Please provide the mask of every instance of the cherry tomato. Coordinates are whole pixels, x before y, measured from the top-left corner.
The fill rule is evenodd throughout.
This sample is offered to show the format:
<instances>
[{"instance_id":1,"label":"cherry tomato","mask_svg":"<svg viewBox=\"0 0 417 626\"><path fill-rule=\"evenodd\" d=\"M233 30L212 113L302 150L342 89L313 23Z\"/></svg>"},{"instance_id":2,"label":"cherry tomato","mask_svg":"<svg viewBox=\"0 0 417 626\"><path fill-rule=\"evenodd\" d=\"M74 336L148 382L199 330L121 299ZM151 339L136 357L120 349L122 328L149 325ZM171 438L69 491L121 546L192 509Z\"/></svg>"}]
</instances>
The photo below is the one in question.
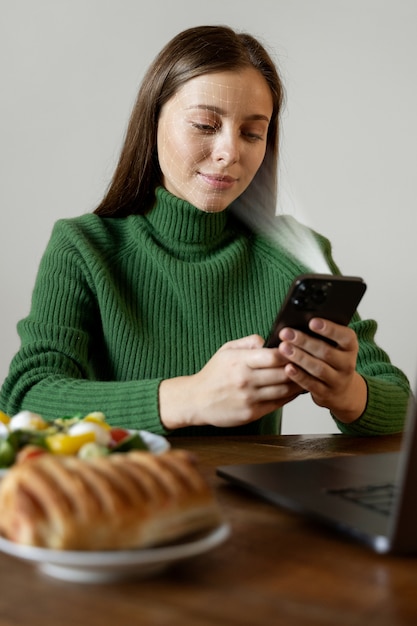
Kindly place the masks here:
<instances>
[{"instance_id":1,"label":"cherry tomato","mask_svg":"<svg viewBox=\"0 0 417 626\"><path fill-rule=\"evenodd\" d=\"M126 438L130 436L130 432L126 429L118 427L114 427L110 429L110 433L111 441L110 445L114 446L122 441Z\"/></svg>"}]
</instances>

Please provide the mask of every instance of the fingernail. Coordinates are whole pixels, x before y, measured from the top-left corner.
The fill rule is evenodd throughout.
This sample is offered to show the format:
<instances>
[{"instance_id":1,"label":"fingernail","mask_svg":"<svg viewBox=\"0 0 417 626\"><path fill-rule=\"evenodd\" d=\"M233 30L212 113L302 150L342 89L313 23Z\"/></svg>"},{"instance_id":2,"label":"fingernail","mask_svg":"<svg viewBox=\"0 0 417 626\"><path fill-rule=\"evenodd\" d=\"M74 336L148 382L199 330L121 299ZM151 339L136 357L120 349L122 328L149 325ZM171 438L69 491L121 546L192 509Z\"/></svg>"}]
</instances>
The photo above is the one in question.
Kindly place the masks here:
<instances>
[{"instance_id":1,"label":"fingernail","mask_svg":"<svg viewBox=\"0 0 417 626\"><path fill-rule=\"evenodd\" d=\"M292 356L294 352L294 351L293 347L289 344L285 343L281 343L280 346L280 351L286 356Z\"/></svg>"},{"instance_id":2,"label":"fingernail","mask_svg":"<svg viewBox=\"0 0 417 626\"><path fill-rule=\"evenodd\" d=\"M288 328L285 328L281 331L280 335L280 339L283 340L291 341L295 339L295 333L292 329Z\"/></svg>"},{"instance_id":3,"label":"fingernail","mask_svg":"<svg viewBox=\"0 0 417 626\"><path fill-rule=\"evenodd\" d=\"M313 318L310 322L310 327L312 330L319 331L323 330L325 325L323 320L319 318Z\"/></svg>"}]
</instances>

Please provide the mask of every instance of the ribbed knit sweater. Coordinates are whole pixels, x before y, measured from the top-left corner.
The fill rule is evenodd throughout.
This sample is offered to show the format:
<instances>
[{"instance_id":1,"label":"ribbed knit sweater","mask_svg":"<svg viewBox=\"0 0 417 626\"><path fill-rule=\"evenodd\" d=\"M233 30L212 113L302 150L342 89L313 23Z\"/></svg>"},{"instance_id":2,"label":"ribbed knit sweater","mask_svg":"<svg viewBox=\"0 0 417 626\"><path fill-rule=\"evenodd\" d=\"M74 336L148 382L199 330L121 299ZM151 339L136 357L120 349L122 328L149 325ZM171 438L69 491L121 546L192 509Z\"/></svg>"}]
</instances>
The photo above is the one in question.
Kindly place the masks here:
<instances>
[{"instance_id":1,"label":"ribbed knit sweater","mask_svg":"<svg viewBox=\"0 0 417 626\"><path fill-rule=\"evenodd\" d=\"M50 418L95 410L104 412L111 424L166 434L159 417L158 388L163 379L198 372L221 345L230 340L257 333L265 337L294 277L308 269L277 244L248 230L229 210L218 213L205 213L159 188L155 207L145 216L135 215L124 218L104 218L91 214L57 221L40 264L29 315L17 324L22 345L14 358L0 394L0 408L11 415L22 409L29 409ZM374 343L376 324L373 320L362 320L356 315L352 323L361 344L356 368L365 378L369 389L367 409L362 417L350 425L338 424L340 431L355 434L374 434L401 431L410 387L404 374L392 365L386 353ZM281 411L247 426L233 429L235 433L280 432ZM175 431L179 434L224 434L227 430L210 427L196 427ZM339 272L331 256L330 244L325 238L315 235L332 271Z\"/></svg>"}]
</instances>

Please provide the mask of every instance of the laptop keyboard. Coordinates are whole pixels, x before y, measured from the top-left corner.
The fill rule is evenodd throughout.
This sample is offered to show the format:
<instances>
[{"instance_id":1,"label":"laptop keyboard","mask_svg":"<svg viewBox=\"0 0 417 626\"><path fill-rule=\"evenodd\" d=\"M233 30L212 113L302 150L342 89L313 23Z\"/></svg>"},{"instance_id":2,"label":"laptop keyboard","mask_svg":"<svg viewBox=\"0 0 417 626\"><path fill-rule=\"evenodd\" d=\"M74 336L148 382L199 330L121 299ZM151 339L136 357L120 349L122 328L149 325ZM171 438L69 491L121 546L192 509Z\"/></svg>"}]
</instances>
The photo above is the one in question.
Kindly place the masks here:
<instances>
[{"instance_id":1,"label":"laptop keyboard","mask_svg":"<svg viewBox=\"0 0 417 626\"><path fill-rule=\"evenodd\" d=\"M386 515L390 514L397 491L396 485L392 483L385 483L387 484L370 485L358 488L353 488L333 489L328 491L328 493L338 496L344 499L357 504L368 509L374 510Z\"/></svg>"}]
</instances>

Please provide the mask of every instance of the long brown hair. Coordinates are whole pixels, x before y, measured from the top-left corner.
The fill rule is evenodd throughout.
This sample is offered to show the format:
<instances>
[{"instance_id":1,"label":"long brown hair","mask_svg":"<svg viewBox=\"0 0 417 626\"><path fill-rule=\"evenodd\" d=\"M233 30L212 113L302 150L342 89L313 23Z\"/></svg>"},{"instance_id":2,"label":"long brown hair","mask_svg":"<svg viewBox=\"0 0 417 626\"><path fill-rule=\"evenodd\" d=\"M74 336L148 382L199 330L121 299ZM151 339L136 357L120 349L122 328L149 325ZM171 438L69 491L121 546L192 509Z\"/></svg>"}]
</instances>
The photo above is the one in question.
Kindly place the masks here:
<instances>
[{"instance_id":1,"label":"long brown hair","mask_svg":"<svg viewBox=\"0 0 417 626\"><path fill-rule=\"evenodd\" d=\"M266 159L269 169L276 171L278 156L279 115L283 99L283 87L275 65L266 49L257 39L246 33L237 33L227 26L211 26L190 28L178 34L163 48L149 68L142 82L129 122L119 160L107 192L102 201L94 212L102 217L122 217L132 214L145 213L153 206L156 187L162 183L157 151L157 131L159 115L162 107L180 88L184 83L195 77L214 72L237 70L249 66L256 68L264 77L270 88L273 101L273 111L268 130Z\"/></svg>"}]
</instances>

